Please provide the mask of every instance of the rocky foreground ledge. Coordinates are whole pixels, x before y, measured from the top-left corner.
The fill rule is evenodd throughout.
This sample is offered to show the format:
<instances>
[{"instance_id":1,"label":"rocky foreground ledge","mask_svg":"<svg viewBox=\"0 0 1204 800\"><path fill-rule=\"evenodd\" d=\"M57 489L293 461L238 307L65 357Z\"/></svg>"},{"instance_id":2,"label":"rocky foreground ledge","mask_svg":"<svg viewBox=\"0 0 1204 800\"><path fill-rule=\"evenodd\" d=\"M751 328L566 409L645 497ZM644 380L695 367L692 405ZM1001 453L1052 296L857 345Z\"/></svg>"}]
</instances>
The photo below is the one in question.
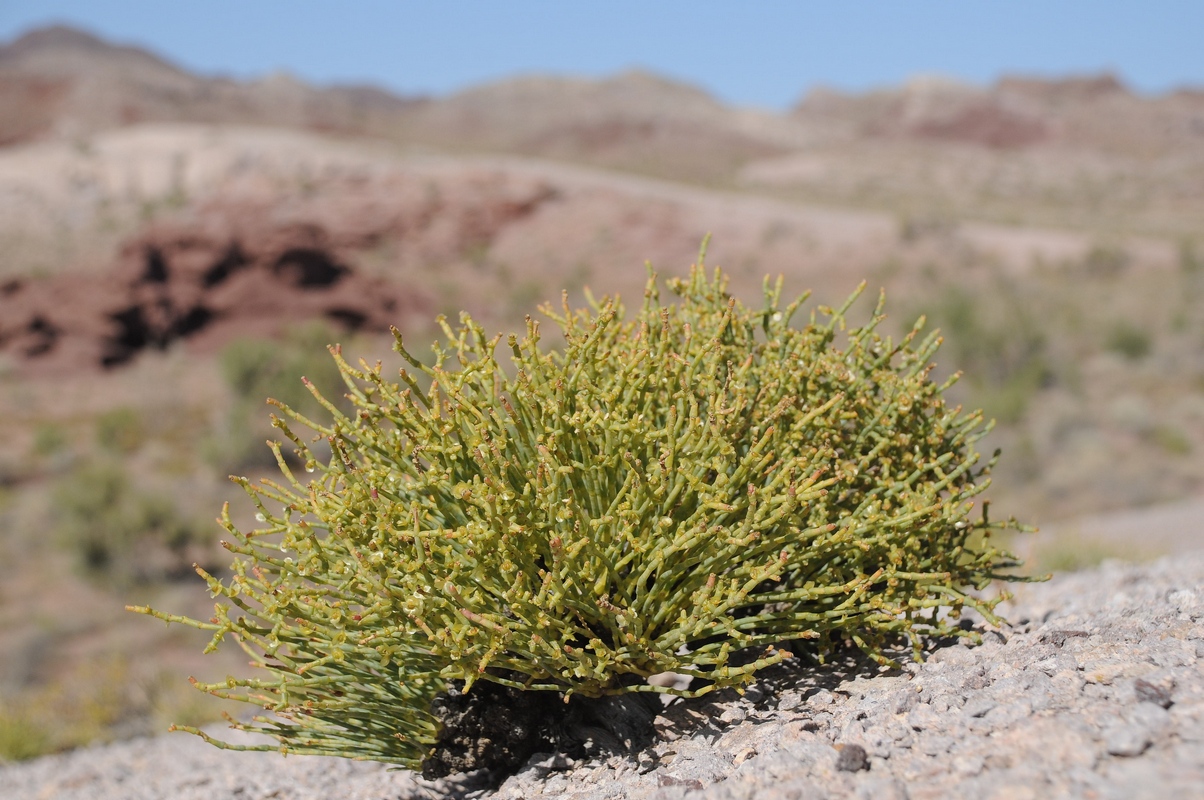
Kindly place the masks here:
<instances>
[{"instance_id":1,"label":"rocky foreground ledge","mask_svg":"<svg viewBox=\"0 0 1204 800\"><path fill-rule=\"evenodd\" d=\"M1091 571L1061 576L1048 584L1023 585L1005 612L1012 626L986 633L982 646L938 645L923 664L909 663L899 672L859 663L781 668L747 692L672 704L657 720L657 741L639 753L577 763L552 754L537 757L496 789L483 788L471 778L431 783L372 763L220 751L182 734L117 743L0 767L0 797L17 799L160 800L261 800L451 798L579 798L876 798L1204 798L1204 552L1143 565L1113 562Z\"/></svg>"}]
</instances>

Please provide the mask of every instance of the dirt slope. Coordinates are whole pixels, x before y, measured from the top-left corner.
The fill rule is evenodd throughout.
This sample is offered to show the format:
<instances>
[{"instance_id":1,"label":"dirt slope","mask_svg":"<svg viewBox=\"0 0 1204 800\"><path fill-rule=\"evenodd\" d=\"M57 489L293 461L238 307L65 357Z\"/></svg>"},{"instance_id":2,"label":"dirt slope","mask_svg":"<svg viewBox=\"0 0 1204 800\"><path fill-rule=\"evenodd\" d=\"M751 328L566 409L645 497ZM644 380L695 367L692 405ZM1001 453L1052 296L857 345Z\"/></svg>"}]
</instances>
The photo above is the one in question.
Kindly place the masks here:
<instances>
[{"instance_id":1,"label":"dirt slope","mask_svg":"<svg viewBox=\"0 0 1204 800\"><path fill-rule=\"evenodd\" d=\"M834 301L900 253L917 260L941 243L1022 273L1036 263L1080 260L1092 249L1092 239L1080 234L981 224L964 226L940 243L906 243L895 220L880 213L830 210L534 161L403 156L384 150L360 150L318 136L274 130L145 124L102 135L87 153L65 144L43 143L0 154L0 204L7 200L9 235L24 242L28 253L51 253L73 245L79 256L54 279L28 278L14 259L0 293L0 350L26 365L72 370L122 364L144 347L162 349L184 338L208 352L238 334L272 334L288 321L322 316L349 330L387 331L389 325L426 324L443 305L458 304L491 323L515 324L539 302L556 299L560 288L640 296L645 260L674 271L689 263L704 235L713 234L712 262L732 272L737 293L752 300L764 275L780 273ZM1141 270L1174 266L1176 251L1167 243L1133 238L1126 245ZM161 206L140 227L136 221L148 197ZM104 247L122 227L131 230L109 256ZM130 199L131 180L144 187L140 204Z\"/></svg>"},{"instance_id":2,"label":"dirt slope","mask_svg":"<svg viewBox=\"0 0 1204 800\"><path fill-rule=\"evenodd\" d=\"M311 87L283 74L245 83L193 75L146 51L110 44L82 32L60 27L33 31L0 48L0 144L58 138L85 147L98 132L153 121L270 125L328 132L456 152L510 153L587 164L699 184L717 185L922 216L971 217L1073 226L1097 231L1126 230L1195 236L1204 203L1204 91L1188 88L1155 98L1132 93L1113 75L1045 79L1010 77L984 88L938 78L919 78L900 86L855 96L813 88L794 110L784 114L727 106L698 88L637 71L598 80L524 75L437 98L401 98L371 87Z\"/></svg>"}]
</instances>

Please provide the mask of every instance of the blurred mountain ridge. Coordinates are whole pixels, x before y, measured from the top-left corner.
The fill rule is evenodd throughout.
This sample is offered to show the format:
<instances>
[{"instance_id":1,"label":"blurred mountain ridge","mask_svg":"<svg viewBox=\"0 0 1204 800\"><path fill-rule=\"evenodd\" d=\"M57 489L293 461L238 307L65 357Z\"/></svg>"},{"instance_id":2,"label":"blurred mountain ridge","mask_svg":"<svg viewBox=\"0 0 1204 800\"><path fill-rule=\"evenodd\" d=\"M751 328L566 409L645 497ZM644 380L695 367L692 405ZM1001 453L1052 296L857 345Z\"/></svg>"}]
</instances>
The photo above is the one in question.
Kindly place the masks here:
<instances>
[{"instance_id":1,"label":"blurred mountain ridge","mask_svg":"<svg viewBox=\"0 0 1204 800\"><path fill-rule=\"evenodd\" d=\"M373 262L379 275L405 283L427 308L440 293L484 316L512 313L535 286L600 269L603 258L685 260L705 232L717 232L718 252L739 255L736 283L752 291L765 270L844 290L853 273L890 272L892 263L942 266L979 259L1018 275L1038 263L1078 262L1094 251L1120 252L1143 267L1175 264L1178 241L1194 242L1204 210L1204 92L1184 90L1158 97L1137 96L1116 76L1006 77L985 88L932 74L856 95L816 86L784 113L729 106L699 87L635 69L605 79L524 74L436 98L403 97L369 86L314 87L283 71L248 81L195 75L160 56L62 25L33 30L0 48L0 225L6 256L0 264L0 351L24 364L124 364L112 354L149 346L288 317L251 311L242 291L190 283L188 259L219 265L236 250L265 270L261 290L280 289L275 262L297 247L353 271ZM335 294L302 305L319 315L380 329L384 318ZM149 297L137 270L161 253L168 276L164 297ZM542 199L529 214L512 214L512 199L494 186L531 187ZM611 275L604 290L638 289L639 274L630 282ZM514 293L509 309L490 302L501 292ZM150 311L171 295L171 313ZM315 298L319 290L305 286L298 297ZM104 290L83 287L81 274ZM29 279L58 275L58 284Z\"/></svg>"},{"instance_id":2,"label":"blurred mountain ridge","mask_svg":"<svg viewBox=\"0 0 1204 800\"><path fill-rule=\"evenodd\" d=\"M680 178L719 179L746 161L809 146L888 138L957 142L1002 149L1050 145L1086 146L1118 154L1145 155L1204 142L1204 89L1184 89L1157 97L1136 95L1112 74L1048 78L1007 76L987 88L924 75L901 85L854 95L815 87L787 114L728 106L700 88L635 69L604 79L530 75L491 82L439 98L402 97L374 86L312 86L283 72L248 81L196 75L144 49L110 43L83 31L60 25L32 30L0 48L0 145L57 137L79 137L115 127L154 121L264 124L472 149L484 149L598 162L615 167L658 168Z\"/></svg>"},{"instance_id":3,"label":"blurred mountain ridge","mask_svg":"<svg viewBox=\"0 0 1204 800\"><path fill-rule=\"evenodd\" d=\"M49 138L77 138L111 128L156 121L267 124L353 134L372 134L401 110L420 101L413 98L402 98L372 86L337 86L320 89L279 73L251 82L197 76L142 48L112 44L85 32L61 25L33 30L0 48L0 145Z\"/></svg>"}]
</instances>

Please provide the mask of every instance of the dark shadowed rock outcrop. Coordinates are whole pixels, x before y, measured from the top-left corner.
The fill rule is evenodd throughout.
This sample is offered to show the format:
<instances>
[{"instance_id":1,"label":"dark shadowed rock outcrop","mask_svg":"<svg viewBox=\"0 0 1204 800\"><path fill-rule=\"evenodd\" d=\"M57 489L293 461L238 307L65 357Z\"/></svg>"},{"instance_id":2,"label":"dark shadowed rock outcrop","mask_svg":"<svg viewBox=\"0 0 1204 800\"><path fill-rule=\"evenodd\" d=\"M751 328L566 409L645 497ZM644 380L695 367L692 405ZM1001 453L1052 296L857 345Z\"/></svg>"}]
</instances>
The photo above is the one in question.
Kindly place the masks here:
<instances>
[{"instance_id":1,"label":"dark shadowed rock outcrop","mask_svg":"<svg viewBox=\"0 0 1204 800\"><path fill-rule=\"evenodd\" d=\"M507 223L530 213L556 193L539 180L524 180L489 172L467 172L434 184L400 172L379 176L342 176L323 182L321 190L307 193L249 190L212 197L174 218L152 224L125 242L112 265L102 271L43 279L13 278L0 285L0 351L27 368L43 370L109 368L125 364L146 349L164 349L181 340L207 351L239 335L273 336L288 326L318 317L348 331L387 331L390 325L401 325L414 314L431 317L431 300L423 282L407 282L405 271L388 277L369 275L356 264L384 240L408 249L410 264L440 264L487 245Z\"/></svg>"}]
</instances>

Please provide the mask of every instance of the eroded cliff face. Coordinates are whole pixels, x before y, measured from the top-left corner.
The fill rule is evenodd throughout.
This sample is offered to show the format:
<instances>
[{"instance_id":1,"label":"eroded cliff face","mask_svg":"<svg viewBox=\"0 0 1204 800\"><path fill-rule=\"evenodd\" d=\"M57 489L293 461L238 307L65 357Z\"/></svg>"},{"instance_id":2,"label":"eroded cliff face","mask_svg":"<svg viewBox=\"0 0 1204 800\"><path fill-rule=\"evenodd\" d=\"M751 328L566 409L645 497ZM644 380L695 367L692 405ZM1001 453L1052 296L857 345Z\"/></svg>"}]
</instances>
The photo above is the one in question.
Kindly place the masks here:
<instances>
[{"instance_id":1,"label":"eroded cliff face","mask_svg":"<svg viewBox=\"0 0 1204 800\"><path fill-rule=\"evenodd\" d=\"M427 281L406 281L405 268L453 261L489 245L506 225L529 214L556 195L548 184L493 172L463 171L435 182L410 174L335 177L308 193L245 189L216 194L168 220L153 223L126 240L107 267L44 279L12 278L0 285L0 350L26 368L55 371L114 367L127 363L145 349L164 349L182 340L205 352L238 335L273 335L285 326L320 317L347 331L383 332L415 315L433 316ZM385 241L405 250L400 272L387 279L356 266Z\"/></svg>"},{"instance_id":2,"label":"eroded cliff face","mask_svg":"<svg viewBox=\"0 0 1204 800\"><path fill-rule=\"evenodd\" d=\"M1079 155L1077 162L1059 167L1063 191L1072 191L1104 161L1112 171L1126 173L1134 158L1148 172L1150 158L1170 158L1169 178L1182 175L1185 155L1199 169L1204 94L1192 87L1157 97L1131 92L1119 78L1108 73L1059 78L1005 77L988 87L933 76L918 76L901 85L854 95L815 86L792 111L781 113L729 106L698 87L635 70L598 80L545 76L519 76L437 98L402 97L372 86L312 86L284 73L245 82L194 74L151 52L110 43L78 30L57 26L32 31L0 47L0 145L39 141L83 141L102 132L150 123L274 126L463 152L507 153L569 161L711 185L731 184L748 165L820 151L844 170L865 170L863 149L889 152L890 162L873 167L874 178L853 194L835 193L841 182L833 177L823 186L806 185L807 193L848 202L884 201L900 178L899 165L936 160L950 148L966 150L987 174L949 190L963 210L976 194L1010 191L1008 177L991 175L1021 151ZM1183 190L1194 197L1194 181L1181 178L1169 187L1165 174L1147 190L1160 195ZM923 176L905 178L913 193ZM978 213L989 207L978 198Z\"/></svg>"}]
</instances>

